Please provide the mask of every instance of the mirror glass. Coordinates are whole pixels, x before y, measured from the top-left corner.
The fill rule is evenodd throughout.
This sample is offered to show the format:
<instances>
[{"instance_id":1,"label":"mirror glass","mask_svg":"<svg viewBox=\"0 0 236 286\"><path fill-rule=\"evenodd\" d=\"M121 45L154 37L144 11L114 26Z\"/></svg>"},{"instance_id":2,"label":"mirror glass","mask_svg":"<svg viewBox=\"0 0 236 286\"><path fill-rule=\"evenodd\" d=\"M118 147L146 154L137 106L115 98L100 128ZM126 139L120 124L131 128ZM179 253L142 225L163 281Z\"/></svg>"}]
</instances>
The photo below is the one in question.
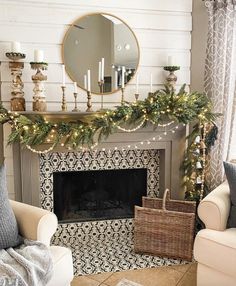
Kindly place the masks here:
<instances>
[{"instance_id":1,"label":"mirror glass","mask_svg":"<svg viewBox=\"0 0 236 286\"><path fill-rule=\"evenodd\" d=\"M100 14L90 14L78 19L71 25L66 34L63 41L63 48L62 55L66 70L72 81L77 82L78 86L85 89L88 89L88 78L87 73L90 69L90 81L92 93L110 93L114 92L122 86L122 68L124 73L123 80L125 85L134 75L139 63L139 48L137 40L131 29L122 21L118 18L109 14ZM104 82L102 89L99 83Z\"/></svg>"}]
</instances>

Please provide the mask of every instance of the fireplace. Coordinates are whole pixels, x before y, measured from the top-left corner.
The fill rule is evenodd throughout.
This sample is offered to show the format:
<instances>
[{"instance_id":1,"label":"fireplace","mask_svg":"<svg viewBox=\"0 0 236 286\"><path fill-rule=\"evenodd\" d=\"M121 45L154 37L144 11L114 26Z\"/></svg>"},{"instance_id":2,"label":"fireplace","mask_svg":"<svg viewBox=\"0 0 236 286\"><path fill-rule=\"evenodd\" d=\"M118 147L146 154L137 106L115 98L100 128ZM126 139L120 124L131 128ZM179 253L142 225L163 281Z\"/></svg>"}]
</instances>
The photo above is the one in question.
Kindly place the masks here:
<instances>
[{"instance_id":1,"label":"fireplace","mask_svg":"<svg viewBox=\"0 0 236 286\"><path fill-rule=\"evenodd\" d=\"M80 222L84 221L131 218L134 214L134 205L141 205L142 197L147 194L147 168L133 168L131 169L95 170L63 172L53 172L53 189L54 211L58 218L59 222L71 222L75 221Z\"/></svg>"}]
</instances>

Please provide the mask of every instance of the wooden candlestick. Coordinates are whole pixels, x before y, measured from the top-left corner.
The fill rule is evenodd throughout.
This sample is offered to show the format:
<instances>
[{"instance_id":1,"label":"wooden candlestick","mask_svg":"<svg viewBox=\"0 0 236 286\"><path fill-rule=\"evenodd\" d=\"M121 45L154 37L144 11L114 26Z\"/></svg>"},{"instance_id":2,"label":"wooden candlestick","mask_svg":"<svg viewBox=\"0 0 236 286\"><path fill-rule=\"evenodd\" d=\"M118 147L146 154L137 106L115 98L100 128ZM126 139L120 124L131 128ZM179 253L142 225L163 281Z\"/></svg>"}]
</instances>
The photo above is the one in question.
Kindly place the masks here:
<instances>
[{"instance_id":1,"label":"wooden candlestick","mask_svg":"<svg viewBox=\"0 0 236 286\"><path fill-rule=\"evenodd\" d=\"M48 80L47 79L47 76L42 73L43 70L47 70L47 63L41 63L31 62L31 68L34 70L36 70L36 74L32 76L32 80L35 86L33 90L34 94L33 99L33 111L36 111L43 112L47 110L46 99L45 94L44 81Z\"/></svg>"},{"instance_id":2,"label":"wooden candlestick","mask_svg":"<svg viewBox=\"0 0 236 286\"><path fill-rule=\"evenodd\" d=\"M20 53L16 53L10 52L12 53L6 53L6 56L11 60L13 61L9 62L9 67L11 71L12 78L11 91L11 110L14 111L25 111L25 104L24 93L23 89L24 85L22 79L21 80L22 75L22 71L24 67L24 63L18 61L25 58L25 54Z\"/></svg>"}]
</instances>

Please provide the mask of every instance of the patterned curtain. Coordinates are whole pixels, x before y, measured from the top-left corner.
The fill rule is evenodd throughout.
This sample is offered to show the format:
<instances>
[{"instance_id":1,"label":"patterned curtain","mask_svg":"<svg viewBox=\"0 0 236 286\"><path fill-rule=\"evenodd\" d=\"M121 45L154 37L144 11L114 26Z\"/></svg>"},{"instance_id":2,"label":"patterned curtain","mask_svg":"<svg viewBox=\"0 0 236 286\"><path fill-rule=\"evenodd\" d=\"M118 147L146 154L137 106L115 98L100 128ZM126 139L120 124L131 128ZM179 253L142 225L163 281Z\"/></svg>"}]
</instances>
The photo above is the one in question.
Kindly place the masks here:
<instances>
[{"instance_id":1,"label":"patterned curtain","mask_svg":"<svg viewBox=\"0 0 236 286\"><path fill-rule=\"evenodd\" d=\"M219 129L218 138L215 145L212 149L209 170L207 180L210 187L212 189L219 185L223 180L223 160L227 160L228 151L231 139L233 119L236 111L236 102L234 99L236 95L235 90L235 72L234 67L236 62L234 57L235 47L234 39L236 34L235 27L235 5L236 1L232 0L215 0L213 1L205 1L208 13L208 30L207 51L205 66L205 91L212 101L214 112L221 113L222 115L216 122Z\"/></svg>"}]
</instances>

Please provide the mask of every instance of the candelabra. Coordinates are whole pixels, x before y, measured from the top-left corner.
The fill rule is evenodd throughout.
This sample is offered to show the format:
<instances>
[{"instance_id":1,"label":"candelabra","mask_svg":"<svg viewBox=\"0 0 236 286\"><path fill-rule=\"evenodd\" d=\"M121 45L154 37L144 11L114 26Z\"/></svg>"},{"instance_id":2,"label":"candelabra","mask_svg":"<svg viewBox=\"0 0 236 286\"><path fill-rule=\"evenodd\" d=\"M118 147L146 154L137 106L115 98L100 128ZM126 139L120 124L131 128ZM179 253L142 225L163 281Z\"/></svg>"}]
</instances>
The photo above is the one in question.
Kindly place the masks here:
<instances>
[{"instance_id":1,"label":"candelabra","mask_svg":"<svg viewBox=\"0 0 236 286\"><path fill-rule=\"evenodd\" d=\"M169 71L169 74L166 79L167 83L167 85L168 85L174 89L175 87L175 85L177 81L177 77L174 72L180 69L180 67L178 66L166 66L165 65L164 70Z\"/></svg>"},{"instance_id":2,"label":"candelabra","mask_svg":"<svg viewBox=\"0 0 236 286\"><path fill-rule=\"evenodd\" d=\"M123 106L124 102L124 87L122 87L121 90L121 103Z\"/></svg>"},{"instance_id":3,"label":"candelabra","mask_svg":"<svg viewBox=\"0 0 236 286\"><path fill-rule=\"evenodd\" d=\"M87 91L87 108L86 112L92 112L93 111L92 108L91 93L90 91Z\"/></svg>"},{"instance_id":4,"label":"candelabra","mask_svg":"<svg viewBox=\"0 0 236 286\"><path fill-rule=\"evenodd\" d=\"M65 86L61 86L62 90L62 98L61 111L65 112L66 110L67 112L67 105L66 101L65 92L66 87Z\"/></svg>"},{"instance_id":5,"label":"candelabra","mask_svg":"<svg viewBox=\"0 0 236 286\"><path fill-rule=\"evenodd\" d=\"M103 110L103 102L104 88L104 80L100 80L99 82L98 80L99 90L100 88L101 100L101 110Z\"/></svg>"},{"instance_id":6,"label":"candelabra","mask_svg":"<svg viewBox=\"0 0 236 286\"><path fill-rule=\"evenodd\" d=\"M24 67L24 63L19 61L19 60L23 59L27 56L26 55L22 53L17 53L9 52L11 53L6 53L6 57L8 57L13 62L9 62L9 67L11 71L12 78L11 91L11 110L14 111L25 111L25 104L24 93L23 89L24 85L21 78L22 74L22 71Z\"/></svg>"},{"instance_id":7,"label":"candelabra","mask_svg":"<svg viewBox=\"0 0 236 286\"><path fill-rule=\"evenodd\" d=\"M47 70L48 63L43 63L31 62L30 64L32 69L35 70L36 70L36 74L32 76L32 81L33 81L35 86L33 90L34 94L33 99L33 111L40 111L40 112L48 110L47 109L45 94L44 81L48 80L47 79L47 76L42 73L43 70Z\"/></svg>"},{"instance_id":8,"label":"candelabra","mask_svg":"<svg viewBox=\"0 0 236 286\"><path fill-rule=\"evenodd\" d=\"M74 106L74 110L73 108L72 112L79 112L78 108L77 107L77 97L78 93L74 92L73 95L74 93L74 100L75 98Z\"/></svg>"}]
</instances>

